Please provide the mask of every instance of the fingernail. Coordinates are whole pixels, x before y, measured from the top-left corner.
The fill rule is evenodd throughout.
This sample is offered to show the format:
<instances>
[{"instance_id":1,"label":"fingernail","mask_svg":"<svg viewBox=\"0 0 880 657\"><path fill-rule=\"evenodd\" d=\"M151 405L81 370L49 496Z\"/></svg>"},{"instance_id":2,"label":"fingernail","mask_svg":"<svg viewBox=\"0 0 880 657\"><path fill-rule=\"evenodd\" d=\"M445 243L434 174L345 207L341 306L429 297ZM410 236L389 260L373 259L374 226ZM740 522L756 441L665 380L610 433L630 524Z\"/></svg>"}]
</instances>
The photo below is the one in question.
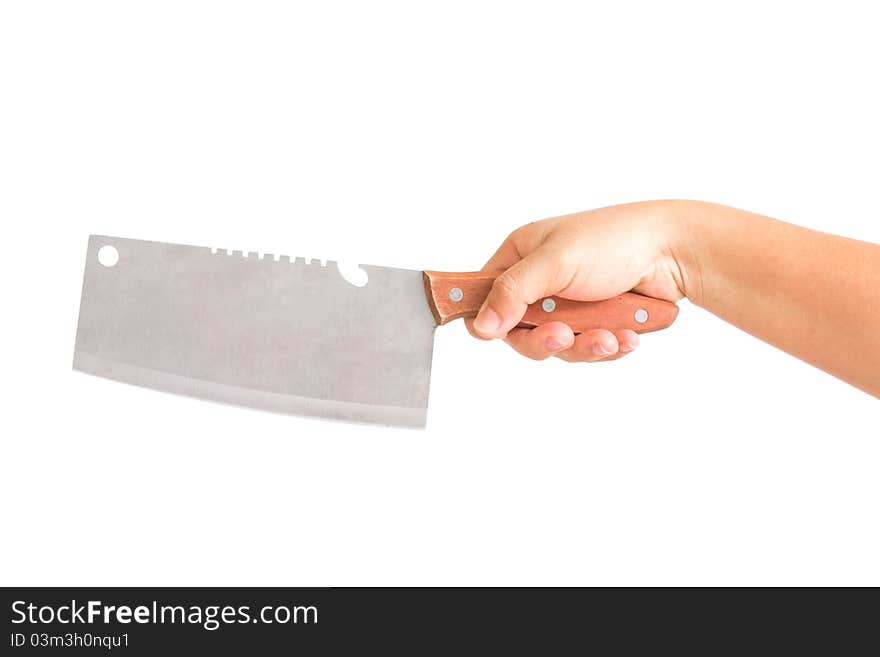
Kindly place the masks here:
<instances>
[{"instance_id":1,"label":"fingernail","mask_svg":"<svg viewBox=\"0 0 880 657\"><path fill-rule=\"evenodd\" d=\"M624 343L619 346L620 351L625 353L628 352L632 351L633 347L628 343Z\"/></svg>"},{"instance_id":2,"label":"fingernail","mask_svg":"<svg viewBox=\"0 0 880 657\"><path fill-rule=\"evenodd\" d=\"M599 356L604 356L609 355L613 352L607 348L604 344L600 343L595 343L592 348L593 354Z\"/></svg>"},{"instance_id":3,"label":"fingernail","mask_svg":"<svg viewBox=\"0 0 880 657\"><path fill-rule=\"evenodd\" d=\"M570 346L570 341L564 341L556 337L552 336L546 339L545 344L548 350L553 351L557 351Z\"/></svg>"},{"instance_id":4,"label":"fingernail","mask_svg":"<svg viewBox=\"0 0 880 657\"><path fill-rule=\"evenodd\" d=\"M484 335L494 335L501 326L501 318L495 311L488 307L484 307L475 318L473 326L476 331Z\"/></svg>"}]
</instances>

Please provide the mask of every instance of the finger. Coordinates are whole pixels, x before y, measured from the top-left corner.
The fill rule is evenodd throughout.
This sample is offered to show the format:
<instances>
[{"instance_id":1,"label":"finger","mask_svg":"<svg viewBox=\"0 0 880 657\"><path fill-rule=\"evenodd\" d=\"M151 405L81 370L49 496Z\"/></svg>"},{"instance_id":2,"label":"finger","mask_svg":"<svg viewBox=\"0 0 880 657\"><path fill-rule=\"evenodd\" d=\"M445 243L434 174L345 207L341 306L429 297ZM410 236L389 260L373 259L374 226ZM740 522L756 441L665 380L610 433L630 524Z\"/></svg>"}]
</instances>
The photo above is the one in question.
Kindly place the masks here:
<instances>
[{"instance_id":1,"label":"finger","mask_svg":"<svg viewBox=\"0 0 880 657\"><path fill-rule=\"evenodd\" d=\"M481 271L488 272L499 272L503 271L520 260L522 257L514 242L513 233L499 247L490 259L486 262ZM488 340L492 337L482 335L475 330L474 325L474 317L470 317L463 320L468 332L474 337L481 340Z\"/></svg>"},{"instance_id":2,"label":"finger","mask_svg":"<svg viewBox=\"0 0 880 657\"><path fill-rule=\"evenodd\" d=\"M489 340L490 338L484 337L477 333L473 326L474 318L465 318L463 321L469 333L474 337L481 340Z\"/></svg>"},{"instance_id":3,"label":"finger","mask_svg":"<svg viewBox=\"0 0 880 657\"><path fill-rule=\"evenodd\" d=\"M574 343L567 349L555 355L560 358L569 362L595 362L611 358L619 353L619 345L617 337L610 331L603 329L592 329L576 336Z\"/></svg>"},{"instance_id":4,"label":"finger","mask_svg":"<svg viewBox=\"0 0 880 657\"><path fill-rule=\"evenodd\" d=\"M640 342L639 336L634 330L626 329L613 331L617 339L619 347L619 354L624 355L633 351L639 346Z\"/></svg>"},{"instance_id":5,"label":"finger","mask_svg":"<svg viewBox=\"0 0 880 657\"><path fill-rule=\"evenodd\" d=\"M501 273L495 281L485 301L473 323L473 329L480 336L486 338L496 338L503 337L520 322L528 306L543 296L554 294L565 288L571 282L564 279L560 256L547 248L539 248Z\"/></svg>"},{"instance_id":6,"label":"finger","mask_svg":"<svg viewBox=\"0 0 880 657\"><path fill-rule=\"evenodd\" d=\"M505 270L523 258L517 246L514 232L501 244L491 258L486 262L481 271L488 272L500 272ZM463 320L468 331L473 337L482 340L488 340L492 338L484 336L477 332L474 327L474 316Z\"/></svg>"},{"instance_id":7,"label":"finger","mask_svg":"<svg viewBox=\"0 0 880 657\"><path fill-rule=\"evenodd\" d=\"M519 353L534 360L543 360L570 347L575 339L572 329L563 322L552 322L533 329L515 328L509 332L505 340L509 344Z\"/></svg>"},{"instance_id":8,"label":"finger","mask_svg":"<svg viewBox=\"0 0 880 657\"><path fill-rule=\"evenodd\" d=\"M627 329L614 331L615 336L618 340L618 350L615 354L602 358L595 362L615 361L624 357L636 349L639 342L639 337L637 333Z\"/></svg>"},{"instance_id":9,"label":"finger","mask_svg":"<svg viewBox=\"0 0 880 657\"><path fill-rule=\"evenodd\" d=\"M548 222L545 220L524 225L511 233L498 248L491 258L486 262L480 271L489 272L502 272L507 269L538 248L544 239L547 231ZM479 339L486 340L496 336L487 337L479 334L473 327L474 318L466 318L464 322L470 334Z\"/></svg>"},{"instance_id":10,"label":"finger","mask_svg":"<svg viewBox=\"0 0 880 657\"><path fill-rule=\"evenodd\" d=\"M501 245L483 267L481 271L488 272L502 272L523 258L514 243L511 235ZM495 335L484 335L477 331L474 326L475 317L468 317L463 320L468 332L474 337L481 340L489 340L495 337L500 337Z\"/></svg>"}]
</instances>

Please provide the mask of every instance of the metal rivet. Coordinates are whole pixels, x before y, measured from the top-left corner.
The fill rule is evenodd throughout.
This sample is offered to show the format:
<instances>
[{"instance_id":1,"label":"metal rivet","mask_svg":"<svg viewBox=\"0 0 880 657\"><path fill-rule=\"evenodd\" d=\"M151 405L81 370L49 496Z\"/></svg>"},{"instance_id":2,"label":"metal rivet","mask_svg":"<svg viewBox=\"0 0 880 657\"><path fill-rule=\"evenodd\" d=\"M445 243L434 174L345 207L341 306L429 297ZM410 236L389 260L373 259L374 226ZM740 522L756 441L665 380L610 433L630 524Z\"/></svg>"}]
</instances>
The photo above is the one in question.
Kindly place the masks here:
<instances>
[{"instance_id":1,"label":"metal rivet","mask_svg":"<svg viewBox=\"0 0 880 657\"><path fill-rule=\"evenodd\" d=\"M635 311L634 316L635 321L639 323L644 323L648 320L649 316L647 310L643 309L639 309Z\"/></svg>"},{"instance_id":2,"label":"metal rivet","mask_svg":"<svg viewBox=\"0 0 880 657\"><path fill-rule=\"evenodd\" d=\"M542 303L542 309L548 313L553 312L556 308L556 303L554 299L550 298L545 298Z\"/></svg>"},{"instance_id":3,"label":"metal rivet","mask_svg":"<svg viewBox=\"0 0 880 657\"><path fill-rule=\"evenodd\" d=\"M458 302L462 300L463 296L463 293L461 289L457 287L453 287L455 288L450 289L449 294L450 299L454 302Z\"/></svg>"}]
</instances>

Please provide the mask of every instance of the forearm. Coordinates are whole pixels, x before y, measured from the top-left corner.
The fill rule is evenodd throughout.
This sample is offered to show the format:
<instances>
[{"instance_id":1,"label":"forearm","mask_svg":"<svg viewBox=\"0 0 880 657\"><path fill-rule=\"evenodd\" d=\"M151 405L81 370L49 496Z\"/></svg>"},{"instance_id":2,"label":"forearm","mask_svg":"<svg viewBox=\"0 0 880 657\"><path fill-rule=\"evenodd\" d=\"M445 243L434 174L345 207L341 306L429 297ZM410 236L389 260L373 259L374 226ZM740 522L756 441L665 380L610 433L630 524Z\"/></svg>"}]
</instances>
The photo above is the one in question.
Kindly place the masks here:
<instances>
[{"instance_id":1,"label":"forearm","mask_svg":"<svg viewBox=\"0 0 880 657\"><path fill-rule=\"evenodd\" d=\"M681 272L683 290L690 300L745 331L876 396L880 396L880 245L829 235L733 208L698 202L679 203L678 237L672 249Z\"/></svg>"}]
</instances>

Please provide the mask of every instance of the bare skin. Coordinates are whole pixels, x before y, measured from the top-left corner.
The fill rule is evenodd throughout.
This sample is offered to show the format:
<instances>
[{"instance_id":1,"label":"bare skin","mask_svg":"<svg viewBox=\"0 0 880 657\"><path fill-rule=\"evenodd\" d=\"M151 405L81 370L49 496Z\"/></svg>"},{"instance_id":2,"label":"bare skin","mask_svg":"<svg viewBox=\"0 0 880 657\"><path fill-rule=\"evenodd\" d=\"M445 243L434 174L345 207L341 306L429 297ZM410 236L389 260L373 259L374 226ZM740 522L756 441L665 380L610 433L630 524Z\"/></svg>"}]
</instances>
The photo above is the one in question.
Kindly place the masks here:
<instances>
[{"instance_id":1,"label":"bare skin","mask_svg":"<svg viewBox=\"0 0 880 657\"><path fill-rule=\"evenodd\" d=\"M485 266L484 271L502 271L478 316L467 324L472 334L483 339L502 338L521 354L538 360L553 356L572 362L615 360L638 348L639 336L631 331L594 330L575 336L567 325L556 321L534 329L516 328L528 304L553 294L577 300L602 300L630 290L672 301L687 299L751 334L875 396L880 397L880 306L875 299L880 280L880 245L822 233L730 207L695 201L653 201L609 207L532 223L513 231Z\"/></svg>"}]
</instances>

